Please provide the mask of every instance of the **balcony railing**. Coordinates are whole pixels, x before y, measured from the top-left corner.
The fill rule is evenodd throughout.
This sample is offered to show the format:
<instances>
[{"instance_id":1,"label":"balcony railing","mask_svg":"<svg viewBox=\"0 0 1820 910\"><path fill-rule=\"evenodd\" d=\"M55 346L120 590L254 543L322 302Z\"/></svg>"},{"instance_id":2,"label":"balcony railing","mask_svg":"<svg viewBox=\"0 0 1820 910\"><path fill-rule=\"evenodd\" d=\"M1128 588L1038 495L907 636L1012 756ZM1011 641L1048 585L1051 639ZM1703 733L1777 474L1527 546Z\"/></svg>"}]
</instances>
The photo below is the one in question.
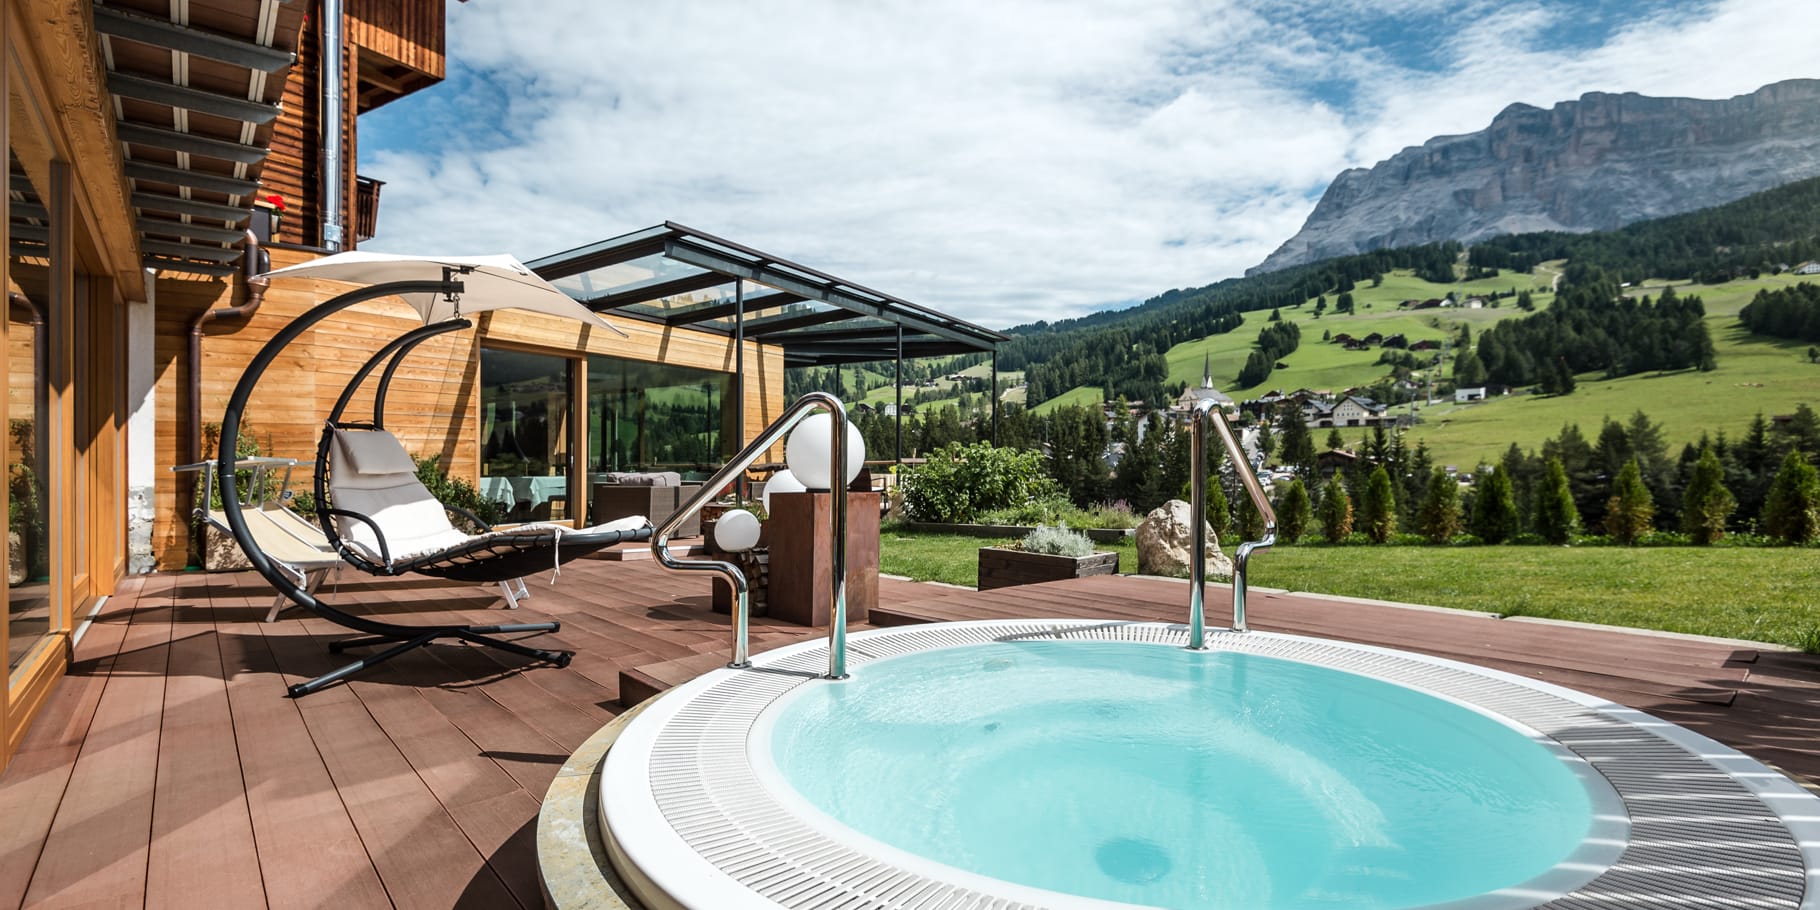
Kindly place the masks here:
<instances>
[{"instance_id":1,"label":"balcony railing","mask_svg":"<svg viewBox=\"0 0 1820 910\"><path fill-rule=\"evenodd\" d=\"M356 242L371 240L376 234L376 229L381 189L385 181L363 176L357 176L355 219Z\"/></svg>"}]
</instances>

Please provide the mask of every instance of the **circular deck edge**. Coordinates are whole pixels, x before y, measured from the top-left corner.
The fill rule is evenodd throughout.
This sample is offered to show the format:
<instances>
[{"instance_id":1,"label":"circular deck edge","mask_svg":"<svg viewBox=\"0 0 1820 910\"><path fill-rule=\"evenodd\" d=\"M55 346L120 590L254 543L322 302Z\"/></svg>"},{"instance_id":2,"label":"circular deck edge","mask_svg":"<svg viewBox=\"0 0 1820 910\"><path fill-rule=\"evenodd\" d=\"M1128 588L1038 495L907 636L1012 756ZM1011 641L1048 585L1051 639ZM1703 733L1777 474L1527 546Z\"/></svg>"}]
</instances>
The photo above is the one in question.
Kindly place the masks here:
<instances>
[{"instance_id":1,"label":"circular deck edge","mask_svg":"<svg viewBox=\"0 0 1820 910\"><path fill-rule=\"evenodd\" d=\"M1482 708L1543 733L1593 764L1623 797L1644 847L1633 838L1618 863L1554 905L1564 907L1629 899L1671 898L1681 906L1735 906L1739 872L1756 881L1763 907L1820 908L1820 801L1779 773L1708 738L1634 710L1572 690L1481 667L1389 649L1276 634L1222 632L1211 637L1215 648L1316 662L1394 682ZM1103 638L1173 644L1186 633L1181 625L1051 620L956 623L871 631L852 637L852 666L911 650L995 640L1000 637ZM825 653L820 642L806 642L762 655L756 677L718 670L681 687L650 720L674 719L706 692L706 702L764 704L813 677ZM810 884L822 862L792 863L787 856L758 857L748 851L745 859L767 867L766 878L791 880L788 896L773 896L775 907L824 900L839 881ZM989 897L948 878L937 897L944 906L1023 906L1001 889ZM732 875L696 868L691 886L708 886L718 900L732 895L718 886L739 886ZM711 749L717 759L728 744L677 741L700 736L702 718L684 719L696 732L672 735L671 746ZM651 723L632 738L643 764L660 734ZM681 836L672 829L650 839L641 826L635 852L649 854L650 841ZM679 767L661 768L674 806ZM721 789L707 801L744 803L732 790ZM653 810L663 797L648 790L637 798ZM731 823L715 836L737 837L739 825ZM601 803L626 799L622 786ZM719 778L730 769L721 761L711 761ZM760 886L746 891L747 898L775 889ZM730 726L723 720L708 725L726 731ZM1539 904L1558 894L1535 894Z\"/></svg>"}]
</instances>

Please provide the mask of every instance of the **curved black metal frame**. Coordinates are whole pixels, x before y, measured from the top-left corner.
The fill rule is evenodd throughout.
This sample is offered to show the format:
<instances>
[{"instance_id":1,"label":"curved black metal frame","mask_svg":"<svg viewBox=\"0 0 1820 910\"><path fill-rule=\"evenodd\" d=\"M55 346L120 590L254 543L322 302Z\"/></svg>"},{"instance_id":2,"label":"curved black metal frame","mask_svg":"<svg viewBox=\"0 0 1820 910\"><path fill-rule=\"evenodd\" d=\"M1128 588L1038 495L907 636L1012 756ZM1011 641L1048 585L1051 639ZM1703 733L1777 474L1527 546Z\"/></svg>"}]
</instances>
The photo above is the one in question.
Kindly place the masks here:
<instances>
[{"instance_id":1,"label":"curved black metal frame","mask_svg":"<svg viewBox=\"0 0 1820 910\"><path fill-rule=\"evenodd\" d=\"M252 567L284 596L331 622L363 633L368 637L332 642L329 651L338 653L349 647L389 644L393 647L287 689L291 698L301 697L365 669L442 638L458 639L567 667L572 652L539 649L494 637L502 634L551 632L560 630L560 622L526 624L410 626L376 620L344 612L301 588L280 571L254 541L241 510L235 478L238 458L232 444L221 445L216 464L226 522ZM456 269L446 269L442 281L411 281L384 283L351 291L316 306L278 332L253 358L235 387L222 421L222 440L238 439L243 414L254 387L279 353L310 328L338 312L365 301L393 295L428 293L455 296L464 290ZM392 366L409 350L430 337L468 325L464 319L416 329L387 345L362 368L335 407L338 418L362 380L386 357L395 356ZM375 416L383 411L384 387L394 371L388 368L376 397ZM322 502L322 467L318 461L317 502ZM325 522L325 532L333 538L332 522ZM579 550L587 546L586 540L573 540Z\"/></svg>"}]
</instances>

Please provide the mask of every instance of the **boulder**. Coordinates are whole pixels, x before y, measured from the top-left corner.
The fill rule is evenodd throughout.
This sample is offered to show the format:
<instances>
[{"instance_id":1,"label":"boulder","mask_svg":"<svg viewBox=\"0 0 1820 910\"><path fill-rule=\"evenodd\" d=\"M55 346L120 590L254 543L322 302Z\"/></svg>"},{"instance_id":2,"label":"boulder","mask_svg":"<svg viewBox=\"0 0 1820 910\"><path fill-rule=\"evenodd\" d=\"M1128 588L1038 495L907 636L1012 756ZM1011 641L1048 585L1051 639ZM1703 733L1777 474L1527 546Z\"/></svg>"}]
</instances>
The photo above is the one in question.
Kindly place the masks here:
<instances>
[{"instance_id":1,"label":"boulder","mask_svg":"<svg viewBox=\"0 0 1820 910\"><path fill-rule=\"evenodd\" d=\"M1171 500L1148 514L1135 530L1139 573L1181 576L1188 574L1191 557L1191 505L1183 500ZM1201 521L1201 526L1207 542L1205 567L1208 575L1231 576L1232 561L1221 552L1216 535L1206 521Z\"/></svg>"}]
</instances>

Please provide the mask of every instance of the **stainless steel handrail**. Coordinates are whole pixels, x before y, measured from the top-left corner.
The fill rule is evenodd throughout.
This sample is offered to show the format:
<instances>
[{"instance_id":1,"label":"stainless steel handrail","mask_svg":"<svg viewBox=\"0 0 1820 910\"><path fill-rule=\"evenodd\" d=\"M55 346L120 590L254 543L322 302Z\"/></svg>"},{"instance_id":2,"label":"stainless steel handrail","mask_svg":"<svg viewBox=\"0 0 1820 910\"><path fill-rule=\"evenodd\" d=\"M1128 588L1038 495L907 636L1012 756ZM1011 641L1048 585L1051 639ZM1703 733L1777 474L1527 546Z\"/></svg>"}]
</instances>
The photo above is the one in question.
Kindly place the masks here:
<instances>
[{"instance_id":1,"label":"stainless steel handrail","mask_svg":"<svg viewBox=\"0 0 1820 910\"><path fill-rule=\"evenodd\" d=\"M1206 544L1204 530L1206 503L1206 427L1210 417L1246 491L1265 522L1264 536L1259 540L1241 543L1235 552L1232 585L1232 631L1248 632L1245 604L1248 561L1253 552L1271 547L1276 539L1276 516L1223 413L1212 400L1197 401L1192 411L1191 454L1191 516L1195 529L1191 548L1190 631L1189 649L1205 650L1205 615L1204 600Z\"/></svg>"},{"instance_id":2,"label":"stainless steel handrail","mask_svg":"<svg viewBox=\"0 0 1820 910\"><path fill-rule=\"evenodd\" d=\"M844 467L848 420L842 402L826 392L811 392L801 397L708 481L652 534L651 549L659 566L672 571L709 571L721 573L733 588L732 632L733 636L731 668L749 668L749 582L738 566L722 560L679 560L669 551L669 537L707 503L813 411L819 408L828 411L832 418L830 457L833 545L832 560L832 605L828 635L829 667L826 679L846 679L846 531L847 521L845 472Z\"/></svg>"}]
</instances>

